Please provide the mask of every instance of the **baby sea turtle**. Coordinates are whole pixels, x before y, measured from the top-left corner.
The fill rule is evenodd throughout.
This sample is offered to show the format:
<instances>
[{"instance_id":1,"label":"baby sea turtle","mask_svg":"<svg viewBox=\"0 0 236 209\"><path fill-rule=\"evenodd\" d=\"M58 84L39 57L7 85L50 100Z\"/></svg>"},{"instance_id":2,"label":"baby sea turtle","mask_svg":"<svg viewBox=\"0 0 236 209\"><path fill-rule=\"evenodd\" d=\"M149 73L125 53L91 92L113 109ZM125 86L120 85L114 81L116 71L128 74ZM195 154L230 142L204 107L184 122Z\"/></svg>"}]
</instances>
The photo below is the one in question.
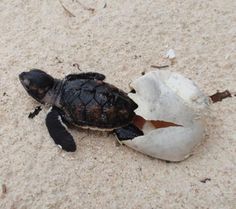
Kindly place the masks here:
<instances>
[{"instance_id":1,"label":"baby sea turtle","mask_svg":"<svg viewBox=\"0 0 236 209\"><path fill-rule=\"evenodd\" d=\"M72 136L68 131L65 124L69 124L85 128L105 130L113 130L119 140L127 140L144 134L142 131L132 124L135 115L134 111L138 106L128 97L126 93L112 85L104 82L105 76L102 74L91 72L67 75L63 80L55 79L43 71L37 69L33 69L28 72L22 72L19 76L20 81L29 95L42 104L48 104L52 106L46 117L46 125L50 135L57 145L61 146L64 150L72 152L76 150L76 145Z\"/></svg>"}]
</instances>

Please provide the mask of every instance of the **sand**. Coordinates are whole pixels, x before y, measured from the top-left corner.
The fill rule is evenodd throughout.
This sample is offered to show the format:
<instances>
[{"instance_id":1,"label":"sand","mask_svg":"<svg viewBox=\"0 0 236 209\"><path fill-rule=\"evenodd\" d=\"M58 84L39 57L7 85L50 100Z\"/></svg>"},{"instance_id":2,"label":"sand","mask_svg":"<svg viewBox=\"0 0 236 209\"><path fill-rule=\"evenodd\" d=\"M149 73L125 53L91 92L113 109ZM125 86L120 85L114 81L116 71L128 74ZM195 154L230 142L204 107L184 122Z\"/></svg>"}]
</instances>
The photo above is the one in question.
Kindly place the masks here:
<instances>
[{"instance_id":1,"label":"sand","mask_svg":"<svg viewBox=\"0 0 236 209\"><path fill-rule=\"evenodd\" d=\"M59 209L98 208L121 209L192 208L233 209L236 204L236 113L236 97L229 98L211 106L211 114L207 121L207 133L205 139L189 159L180 163L170 163L148 157L124 146L116 146L115 137L111 134L73 129L71 131L76 141L78 148L75 153L67 153L62 151L53 143L46 129L44 121L48 108L47 106L33 119L29 119L28 115L38 104L26 94L18 79L18 73L31 68L40 68L58 78L62 78L67 74L80 72L73 64L78 63L82 71L96 71L106 75L107 81L126 91L130 82L140 76L143 71L148 72L154 69L150 65L162 65L171 64L163 57L171 47L176 52L176 62L168 68L194 80L206 94L210 95L219 90L235 91L236 79L236 4L235 0L188 1L152 0L143 1L139 0L132 1L118 0L103 1L87 0L54 0L37 0L33 1L1 0L0 5L0 114L0 183L3 187L0 196L0 209Z\"/></svg>"}]
</instances>

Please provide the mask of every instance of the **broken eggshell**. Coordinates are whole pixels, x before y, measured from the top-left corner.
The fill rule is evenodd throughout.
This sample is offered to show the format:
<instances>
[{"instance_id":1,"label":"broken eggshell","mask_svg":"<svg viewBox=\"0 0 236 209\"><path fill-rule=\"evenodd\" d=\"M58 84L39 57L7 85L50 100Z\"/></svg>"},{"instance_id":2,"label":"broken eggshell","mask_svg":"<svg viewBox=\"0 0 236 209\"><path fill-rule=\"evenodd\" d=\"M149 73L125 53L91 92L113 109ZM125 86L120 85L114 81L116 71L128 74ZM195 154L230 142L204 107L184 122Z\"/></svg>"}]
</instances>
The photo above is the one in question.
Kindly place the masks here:
<instances>
[{"instance_id":1,"label":"broken eggshell","mask_svg":"<svg viewBox=\"0 0 236 209\"><path fill-rule=\"evenodd\" d=\"M166 71L153 71L137 79L129 85L135 90L135 93L129 93L128 96L139 106L135 111L138 117L142 118L144 122L141 128L144 133L144 136L135 137L134 139L122 141L122 143L136 150L153 157L170 161L181 161L187 158L191 153L194 147L200 143L204 136L205 123L204 121L210 102L209 97L205 95L199 89L194 82L177 73ZM156 127L153 122L159 123L157 121L172 124L171 126Z\"/></svg>"}]
</instances>

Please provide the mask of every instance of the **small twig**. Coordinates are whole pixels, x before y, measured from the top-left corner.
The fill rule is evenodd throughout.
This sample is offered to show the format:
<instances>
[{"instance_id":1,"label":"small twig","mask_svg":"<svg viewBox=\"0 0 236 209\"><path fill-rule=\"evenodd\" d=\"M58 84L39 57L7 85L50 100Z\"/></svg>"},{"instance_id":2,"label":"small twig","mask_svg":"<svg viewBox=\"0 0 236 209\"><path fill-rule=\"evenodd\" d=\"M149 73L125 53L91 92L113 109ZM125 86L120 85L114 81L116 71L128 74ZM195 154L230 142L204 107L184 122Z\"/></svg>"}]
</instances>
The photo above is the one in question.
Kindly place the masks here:
<instances>
[{"instance_id":1,"label":"small twig","mask_svg":"<svg viewBox=\"0 0 236 209\"><path fill-rule=\"evenodd\" d=\"M221 101L226 98L231 97L232 97L231 93L227 90L226 90L222 92L217 91L215 94L214 94L210 96L211 99L213 103L215 103Z\"/></svg>"},{"instance_id":2,"label":"small twig","mask_svg":"<svg viewBox=\"0 0 236 209\"><path fill-rule=\"evenodd\" d=\"M89 136L86 135L80 138L81 141L85 139L85 138Z\"/></svg>"},{"instance_id":3,"label":"small twig","mask_svg":"<svg viewBox=\"0 0 236 209\"><path fill-rule=\"evenodd\" d=\"M58 0L65 11L68 16L71 17L77 17L65 7L61 1L62 0Z\"/></svg>"},{"instance_id":4,"label":"small twig","mask_svg":"<svg viewBox=\"0 0 236 209\"><path fill-rule=\"evenodd\" d=\"M93 12L92 13L96 10L93 8L91 8L86 6L79 1L77 0L76 2L80 4L81 7L82 5L83 9Z\"/></svg>"},{"instance_id":5,"label":"small twig","mask_svg":"<svg viewBox=\"0 0 236 209\"><path fill-rule=\"evenodd\" d=\"M80 69L80 65L77 63L75 63L71 66L76 67L79 71L83 71Z\"/></svg>"},{"instance_id":6,"label":"small twig","mask_svg":"<svg viewBox=\"0 0 236 209\"><path fill-rule=\"evenodd\" d=\"M211 181L211 178L205 178L199 181L202 183L206 183L207 181Z\"/></svg>"},{"instance_id":7,"label":"small twig","mask_svg":"<svg viewBox=\"0 0 236 209\"><path fill-rule=\"evenodd\" d=\"M29 116L28 114L28 118L32 119L33 118L37 115L38 115L41 110L42 110L41 106L37 106L33 112L30 112Z\"/></svg>"},{"instance_id":8,"label":"small twig","mask_svg":"<svg viewBox=\"0 0 236 209\"><path fill-rule=\"evenodd\" d=\"M169 65L160 66L152 65L149 67L156 68L160 69L169 67Z\"/></svg>"},{"instance_id":9,"label":"small twig","mask_svg":"<svg viewBox=\"0 0 236 209\"><path fill-rule=\"evenodd\" d=\"M103 7L104 8L108 7L107 6L107 3L105 3Z\"/></svg>"}]
</instances>

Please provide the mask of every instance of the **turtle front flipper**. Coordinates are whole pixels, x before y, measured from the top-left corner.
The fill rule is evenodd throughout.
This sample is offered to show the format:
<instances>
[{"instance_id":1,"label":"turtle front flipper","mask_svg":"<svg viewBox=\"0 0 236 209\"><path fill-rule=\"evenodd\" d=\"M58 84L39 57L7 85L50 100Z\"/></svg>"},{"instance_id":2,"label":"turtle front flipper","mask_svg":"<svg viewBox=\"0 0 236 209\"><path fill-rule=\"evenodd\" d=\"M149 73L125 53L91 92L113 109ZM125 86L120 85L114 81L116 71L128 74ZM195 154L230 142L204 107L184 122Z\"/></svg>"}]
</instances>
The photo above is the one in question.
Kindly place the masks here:
<instances>
[{"instance_id":1,"label":"turtle front flipper","mask_svg":"<svg viewBox=\"0 0 236 209\"><path fill-rule=\"evenodd\" d=\"M66 80L68 81L68 80L72 81L70 80L83 79L91 79L98 80L102 81L105 80L105 75L99 73L93 72L88 72L86 73L74 74L70 74L66 76Z\"/></svg>"},{"instance_id":2,"label":"turtle front flipper","mask_svg":"<svg viewBox=\"0 0 236 209\"><path fill-rule=\"evenodd\" d=\"M143 135L143 132L138 128L132 124L131 124L127 125L127 126L116 129L114 131L119 141L127 140L131 140L136 137Z\"/></svg>"},{"instance_id":3,"label":"turtle front flipper","mask_svg":"<svg viewBox=\"0 0 236 209\"><path fill-rule=\"evenodd\" d=\"M63 122L62 120L62 116L60 113L61 110L54 106L51 110L47 115L46 120L46 125L50 135L56 144L62 147L63 150L70 152L74 152L76 149L76 145L74 140L71 134L67 131L67 127L66 126Z\"/></svg>"}]
</instances>

